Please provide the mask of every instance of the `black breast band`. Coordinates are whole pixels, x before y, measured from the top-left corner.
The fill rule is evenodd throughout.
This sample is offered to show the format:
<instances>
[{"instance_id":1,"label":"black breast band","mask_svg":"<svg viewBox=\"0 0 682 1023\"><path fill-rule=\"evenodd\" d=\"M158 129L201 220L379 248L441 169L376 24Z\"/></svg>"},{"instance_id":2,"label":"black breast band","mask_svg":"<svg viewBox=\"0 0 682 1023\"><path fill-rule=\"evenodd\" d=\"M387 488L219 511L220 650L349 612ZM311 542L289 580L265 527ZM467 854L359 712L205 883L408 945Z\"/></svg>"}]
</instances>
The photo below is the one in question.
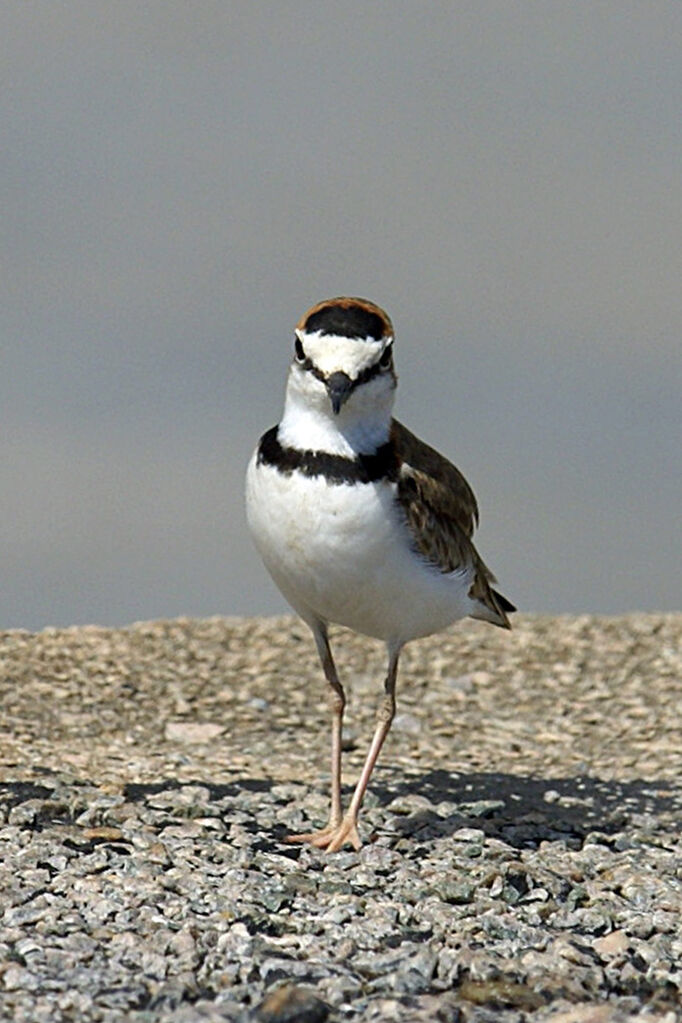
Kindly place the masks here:
<instances>
[{"instance_id":1,"label":"black breast band","mask_svg":"<svg viewBox=\"0 0 682 1023\"><path fill-rule=\"evenodd\" d=\"M398 460L391 440L380 446L373 454L359 454L353 458L321 451L305 450L281 446L278 437L278 427L275 426L262 436L258 450L258 463L273 466L286 475L297 471L308 477L322 476L331 484L371 483L380 480L396 481L398 474Z\"/></svg>"}]
</instances>

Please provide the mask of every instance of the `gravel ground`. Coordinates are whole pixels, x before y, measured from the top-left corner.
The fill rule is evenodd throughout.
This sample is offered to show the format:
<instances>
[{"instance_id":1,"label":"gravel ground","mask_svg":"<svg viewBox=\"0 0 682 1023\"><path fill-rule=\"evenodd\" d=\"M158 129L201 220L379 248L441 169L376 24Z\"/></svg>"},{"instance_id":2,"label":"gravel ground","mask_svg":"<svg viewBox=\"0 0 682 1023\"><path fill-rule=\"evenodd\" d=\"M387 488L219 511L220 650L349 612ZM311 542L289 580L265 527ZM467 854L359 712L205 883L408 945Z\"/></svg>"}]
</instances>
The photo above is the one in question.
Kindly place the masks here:
<instances>
[{"instance_id":1,"label":"gravel ground","mask_svg":"<svg viewBox=\"0 0 682 1023\"><path fill-rule=\"evenodd\" d=\"M472 621L407 648L401 664L398 714L360 819L364 848L332 855L283 843L286 832L324 823L328 796L328 720L325 688L307 629L292 618L155 621L117 630L94 627L6 633L0 639L3 722L0 753L0 1017L33 1023L56 1020L301 1023L350 1020L594 1023L682 1020L682 748L679 711L682 670L682 615L635 614L618 618L518 616L511 635ZM350 694L344 780L354 782L371 733L384 664L381 646L337 630L337 664Z\"/></svg>"}]
</instances>

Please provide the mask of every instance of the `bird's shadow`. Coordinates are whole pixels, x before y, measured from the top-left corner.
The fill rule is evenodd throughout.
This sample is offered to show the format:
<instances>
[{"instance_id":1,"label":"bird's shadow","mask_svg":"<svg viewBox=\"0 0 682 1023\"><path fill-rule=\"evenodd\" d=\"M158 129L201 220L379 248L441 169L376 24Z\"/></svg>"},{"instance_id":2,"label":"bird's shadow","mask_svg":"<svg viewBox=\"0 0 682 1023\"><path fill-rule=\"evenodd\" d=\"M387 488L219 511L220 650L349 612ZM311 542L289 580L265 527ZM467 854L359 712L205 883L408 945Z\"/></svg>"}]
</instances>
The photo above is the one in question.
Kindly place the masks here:
<instances>
[{"instance_id":1,"label":"bird's shadow","mask_svg":"<svg viewBox=\"0 0 682 1023\"><path fill-rule=\"evenodd\" d=\"M636 779L627 781L605 780L587 775L551 779L498 772L454 773L443 769L407 772L389 768L380 769L373 780L371 804L382 809L383 830L419 841L451 835L463 828L474 828L516 849L537 848L541 842L558 841L579 849L589 835L608 845L628 845L628 829L647 834L657 844L665 844L663 836L682 824L682 787L667 781ZM243 793L269 792L280 783L269 778L241 778L225 784L199 783L209 790L213 802L222 803L224 818L229 819L229 802ZM271 836L259 838L261 847L296 858L301 847L281 846L288 828L273 821ZM169 779L153 785L128 785L125 796L136 801L163 789L183 787ZM307 784L293 783L301 790L294 802L305 807Z\"/></svg>"},{"instance_id":2,"label":"bird's shadow","mask_svg":"<svg viewBox=\"0 0 682 1023\"><path fill-rule=\"evenodd\" d=\"M682 820L682 785L656 779L606 780L587 775L551 779L497 772L456 773L437 768L426 772L385 767L375 774L368 806L376 831L417 842L450 836L464 828L475 829L516 849L536 848L543 842L557 841L579 849L588 837L621 849L630 844L629 832L637 832L636 841L665 846L671 834L678 835ZM124 799L141 804L162 792L200 786L209 791L209 800L227 823L235 802L243 810L243 797L249 795L246 803L259 793L270 793L281 784L276 778L242 777L226 783L213 783L202 780L180 782L169 777L150 784L131 783L124 787ZM0 802L7 810L29 799L46 800L44 812L39 813L32 827L42 828L47 820L69 819L73 816L64 803L55 806L53 788L33 782L10 782L0 785ZM277 821L277 805L306 806L307 783L287 781L287 797L276 798L272 805L272 829L267 836L255 820L242 825L258 834L260 848L281 852L295 859L301 848L282 845L288 829ZM87 805L89 786L83 785L81 800ZM322 794L325 785L316 786Z\"/></svg>"},{"instance_id":3,"label":"bird's shadow","mask_svg":"<svg viewBox=\"0 0 682 1023\"><path fill-rule=\"evenodd\" d=\"M385 776L375 780L374 791L382 806L419 795L423 809L405 817L403 828L407 833L415 831L411 817L422 818L424 824L418 830L446 836L466 827L482 830L487 837L496 838L515 848L535 848L543 841L562 841L579 849L589 835L598 836L603 843L627 842L627 830L633 826L652 834L668 831L682 823L682 787L666 781L637 779L626 781L602 779L587 775L551 779L498 772L452 773L442 768L403 777L396 771L394 780Z\"/></svg>"}]
</instances>

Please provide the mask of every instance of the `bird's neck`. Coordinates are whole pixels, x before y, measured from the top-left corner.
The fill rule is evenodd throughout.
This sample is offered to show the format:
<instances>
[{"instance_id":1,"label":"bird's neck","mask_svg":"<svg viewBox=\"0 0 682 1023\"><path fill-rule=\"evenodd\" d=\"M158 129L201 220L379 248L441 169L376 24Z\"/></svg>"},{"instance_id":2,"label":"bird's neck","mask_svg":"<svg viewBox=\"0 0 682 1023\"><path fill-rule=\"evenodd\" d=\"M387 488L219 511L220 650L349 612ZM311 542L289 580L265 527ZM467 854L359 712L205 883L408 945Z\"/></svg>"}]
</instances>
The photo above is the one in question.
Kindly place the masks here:
<instances>
[{"instance_id":1,"label":"bird's neck","mask_svg":"<svg viewBox=\"0 0 682 1023\"><path fill-rule=\"evenodd\" d=\"M391 422L391 409L379 406L359 409L353 409L353 398L335 415L331 409L319 408L302 401L297 394L287 393L283 416L279 426L278 439L283 446L304 450L318 451L350 457L355 457L358 453L371 454L388 441Z\"/></svg>"}]
</instances>

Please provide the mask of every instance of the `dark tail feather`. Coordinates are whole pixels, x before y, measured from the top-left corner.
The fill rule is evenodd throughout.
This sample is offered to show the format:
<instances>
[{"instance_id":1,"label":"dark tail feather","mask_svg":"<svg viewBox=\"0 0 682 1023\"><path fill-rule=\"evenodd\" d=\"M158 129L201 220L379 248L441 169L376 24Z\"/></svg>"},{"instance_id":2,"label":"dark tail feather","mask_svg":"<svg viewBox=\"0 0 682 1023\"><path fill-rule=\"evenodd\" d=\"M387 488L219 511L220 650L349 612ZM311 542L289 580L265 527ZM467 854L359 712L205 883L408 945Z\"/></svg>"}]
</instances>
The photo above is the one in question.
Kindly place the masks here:
<instances>
[{"instance_id":1,"label":"dark tail feather","mask_svg":"<svg viewBox=\"0 0 682 1023\"><path fill-rule=\"evenodd\" d=\"M493 590L493 594L500 609L506 613L512 613L517 611L517 608L505 597L497 591Z\"/></svg>"},{"instance_id":2,"label":"dark tail feather","mask_svg":"<svg viewBox=\"0 0 682 1023\"><path fill-rule=\"evenodd\" d=\"M517 610L509 600L489 586L488 582L483 580L484 584L484 593L475 595L470 589L469 596L477 600L477 608L469 614L473 618L485 621L505 629L511 629L511 624L507 614Z\"/></svg>"},{"instance_id":3,"label":"dark tail feather","mask_svg":"<svg viewBox=\"0 0 682 1023\"><path fill-rule=\"evenodd\" d=\"M488 619L491 623L506 629L511 629L511 624L508 617L509 613L516 611L515 607L510 601L497 591L490 588L491 602L494 608L496 615Z\"/></svg>"}]
</instances>

